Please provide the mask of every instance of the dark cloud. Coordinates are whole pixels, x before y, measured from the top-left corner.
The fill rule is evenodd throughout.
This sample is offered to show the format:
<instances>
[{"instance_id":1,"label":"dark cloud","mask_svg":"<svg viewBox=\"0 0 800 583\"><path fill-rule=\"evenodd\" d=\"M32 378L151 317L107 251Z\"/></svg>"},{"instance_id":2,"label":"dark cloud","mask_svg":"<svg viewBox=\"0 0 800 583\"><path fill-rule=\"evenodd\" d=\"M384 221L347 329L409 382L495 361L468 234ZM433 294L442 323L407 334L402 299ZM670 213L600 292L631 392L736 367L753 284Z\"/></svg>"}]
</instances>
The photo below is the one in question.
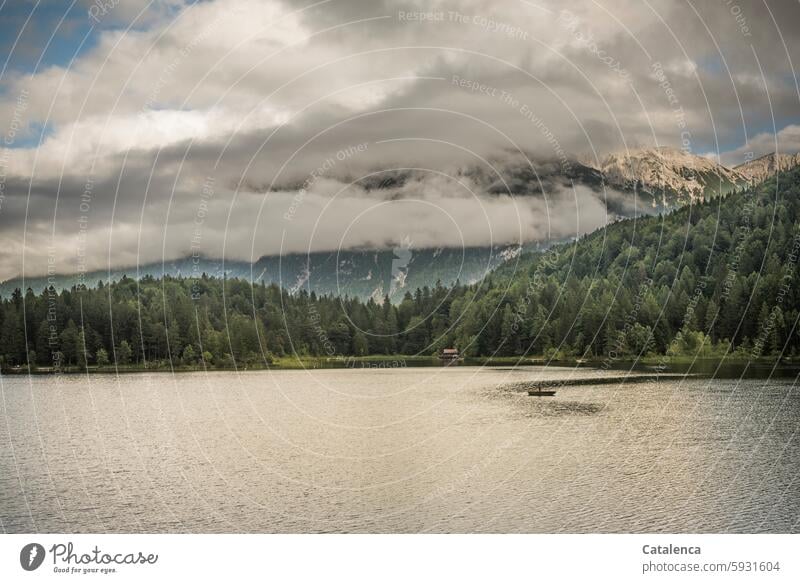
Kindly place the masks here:
<instances>
[{"instance_id":1,"label":"dark cloud","mask_svg":"<svg viewBox=\"0 0 800 583\"><path fill-rule=\"evenodd\" d=\"M93 266L180 257L199 236L204 255L243 258L274 252L386 244L412 234L418 245L471 245L566 236L601 226L612 215L636 212L626 194L603 189L589 167L611 151L657 145L681 146L734 163L750 152L766 153L776 138L784 151L796 150L799 95L792 65L799 63L800 4L788 2L643 2L624 0L602 3L453 0L449 2L211 0L182 4L171 1L122 3L106 14L70 68L66 68L82 29L69 13L70 27L58 32L62 56L50 55L33 75L14 61L1 80L0 130L6 137L12 128L21 139L2 150L3 199L0 208L0 278L45 270L49 246L56 248L63 270L74 269L80 253ZM19 9L3 21L6 39L22 30L19 58L29 59L42 34L21 26ZM54 4L39 16L37 32L52 27ZM21 140L42 128L48 127L41 144ZM92 184L87 210L86 183ZM83 0L81 14L93 4Z\"/></svg>"}]
</instances>

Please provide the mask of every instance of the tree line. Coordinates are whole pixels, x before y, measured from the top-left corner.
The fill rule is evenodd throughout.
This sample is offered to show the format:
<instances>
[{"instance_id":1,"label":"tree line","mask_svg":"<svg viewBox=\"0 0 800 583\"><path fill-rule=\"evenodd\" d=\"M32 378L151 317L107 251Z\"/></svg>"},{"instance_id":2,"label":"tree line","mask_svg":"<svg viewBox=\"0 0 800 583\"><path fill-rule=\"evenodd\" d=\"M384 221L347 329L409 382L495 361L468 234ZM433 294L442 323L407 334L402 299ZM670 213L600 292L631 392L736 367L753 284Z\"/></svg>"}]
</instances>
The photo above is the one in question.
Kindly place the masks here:
<instances>
[{"instance_id":1,"label":"tree line","mask_svg":"<svg viewBox=\"0 0 800 583\"><path fill-rule=\"evenodd\" d=\"M650 355L714 356L733 353L747 358L798 354L798 335L794 333L800 309L798 262L800 255L800 169L754 187L657 216L620 221L570 243L509 262L476 284L446 287L438 284L407 292L400 303L325 296L237 279L127 278L90 288L19 290L0 300L0 364L5 369L30 366L83 367L88 365L155 366L181 365L218 367L259 366L287 354L334 357L377 355L433 355L445 347L458 347L466 356L512 356L531 355L567 358L627 358Z\"/></svg>"}]
</instances>

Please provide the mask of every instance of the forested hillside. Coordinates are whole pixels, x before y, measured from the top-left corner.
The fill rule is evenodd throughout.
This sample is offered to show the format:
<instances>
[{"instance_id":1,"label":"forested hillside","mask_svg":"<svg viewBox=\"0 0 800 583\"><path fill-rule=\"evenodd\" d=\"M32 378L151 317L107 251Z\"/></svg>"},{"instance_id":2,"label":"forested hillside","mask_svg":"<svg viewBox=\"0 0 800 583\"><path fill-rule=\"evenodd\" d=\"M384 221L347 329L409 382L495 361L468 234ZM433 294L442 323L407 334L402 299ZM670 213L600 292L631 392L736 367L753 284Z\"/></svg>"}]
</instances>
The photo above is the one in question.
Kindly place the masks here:
<instances>
[{"instance_id":1,"label":"forested hillside","mask_svg":"<svg viewBox=\"0 0 800 583\"><path fill-rule=\"evenodd\" d=\"M524 312L520 338L511 335L513 350L533 342L532 353L542 353L555 346L566 354L593 356L646 353L700 355L732 349L751 357L780 353L795 355L799 343L792 332L800 306L798 259L800 255L800 229L796 226L800 210L800 171L795 169L749 190L738 191L722 199L703 202L659 217L622 221L544 255L532 256L523 278L504 267L494 273L495 281L511 281L511 310Z\"/></svg>"},{"instance_id":2,"label":"forested hillside","mask_svg":"<svg viewBox=\"0 0 800 583\"><path fill-rule=\"evenodd\" d=\"M198 364L202 358L208 366L256 365L275 355L293 354L335 356L378 354L432 354L445 346L456 346L469 355L556 355L565 357L618 358L649 354L720 355L730 350L747 357L797 354L798 342L794 329L800 303L797 259L800 254L800 170L796 169L751 189L682 209L667 215L617 222L574 243L524 257L516 267L510 262L477 285L422 288L396 304L286 292L276 286L205 277L197 279L126 279L94 289L46 290L40 294L15 292L0 305L0 350L5 368L28 364L68 366L99 363Z\"/></svg>"}]
</instances>

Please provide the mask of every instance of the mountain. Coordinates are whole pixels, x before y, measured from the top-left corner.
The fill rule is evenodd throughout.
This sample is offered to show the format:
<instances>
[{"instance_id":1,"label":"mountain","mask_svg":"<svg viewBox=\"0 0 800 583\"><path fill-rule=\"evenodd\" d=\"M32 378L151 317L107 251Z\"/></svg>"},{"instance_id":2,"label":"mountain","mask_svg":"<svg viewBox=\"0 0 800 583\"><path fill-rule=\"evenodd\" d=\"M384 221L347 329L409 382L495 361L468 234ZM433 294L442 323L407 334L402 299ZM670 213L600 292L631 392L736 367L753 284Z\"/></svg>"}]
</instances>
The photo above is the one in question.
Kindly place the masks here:
<instances>
[{"instance_id":1,"label":"mountain","mask_svg":"<svg viewBox=\"0 0 800 583\"><path fill-rule=\"evenodd\" d=\"M562 236L551 241L481 247L453 248L449 247L419 248L403 244L387 249L362 249L264 256L253 263L209 258L168 261L87 273L80 279L75 275L61 275L50 279L57 290L68 289L82 280L89 287L100 281L118 281L124 274L132 278L173 276L178 277L197 277L205 273L210 276L247 279L255 282L276 283L294 292L304 289L318 294L380 299L387 295L394 302L400 301L407 291L440 284L448 286L458 282L469 284L478 281L498 266L519 256L521 252L547 248L551 244L570 239ZM603 175L595 169L572 160L567 166L548 160L536 160L532 166L528 158L506 156L492 161L496 173L475 167L454 168L451 175L457 180L470 181L477 190L489 196L506 196L544 198L549 194L569 191L569 198L574 197L570 187L576 184L584 186L606 207L609 221L641 213L635 193L629 191L622 196L610 196L603 188ZM425 181L431 174L412 170L399 170L371 176L360 183L366 191L384 190L383 196L402 196L416 190L434 187ZM16 278L0 283L0 295L7 297L17 288L30 288L38 293L49 284L46 277ZM645 206L655 208L650 200Z\"/></svg>"},{"instance_id":2,"label":"mountain","mask_svg":"<svg viewBox=\"0 0 800 583\"><path fill-rule=\"evenodd\" d=\"M76 294L66 290L57 295L17 293L0 301L0 367L14 369L31 364L81 367L90 364L106 365L116 357L122 365L213 367L262 366L274 355L299 354L342 358L354 355L432 355L449 346L468 356L545 356L551 358L595 358L609 364L646 355L660 355L658 367L669 365L673 357L729 356L749 360L800 355L800 338L794 326L800 317L800 278L795 227L800 216L800 167L758 186L739 190L718 201L703 201L663 216L618 221L577 240L543 252L523 254L513 267L507 263L476 284L415 290L396 304L289 293L277 285L252 287L249 280L202 278L195 283L184 279L145 279L137 283L129 279Z\"/></svg>"},{"instance_id":3,"label":"mountain","mask_svg":"<svg viewBox=\"0 0 800 583\"><path fill-rule=\"evenodd\" d=\"M603 174L606 183L617 188L635 188L650 194L665 207L674 207L709 199L729 193L736 188L748 184L748 178L736 169L727 168L708 158L694 155L682 150L666 147L659 147L609 155L595 168Z\"/></svg>"},{"instance_id":4,"label":"mountain","mask_svg":"<svg viewBox=\"0 0 800 583\"><path fill-rule=\"evenodd\" d=\"M418 249L400 247L382 250L351 250L262 257L254 263L203 258L151 263L135 267L93 271L80 277L75 274L53 276L49 282L46 277L16 278L0 283L0 296L9 297L14 290L32 288L37 294L51 284L58 290L68 289L82 282L89 287L94 287L100 282L118 281L124 276L135 279L149 277L158 279L167 276L189 278L197 278L205 274L211 277L239 278L257 283L278 284L294 293L301 290L312 291L319 295L348 296L381 301L387 294L392 301L400 301L406 292L427 286L432 287L438 282L447 287L458 281L468 284L478 281L501 264L519 256L524 249L517 245L490 247ZM526 246L526 250L542 248L534 244Z\"/></svg>"},{"instance_id":5,"label":"mountain","mask_svg":"<svg viewBox=\"0 0 800 583\"><path fill-rule=\"evenodd\" d=\"M616 358L642 356L650 352L669 356L731 356L746 359L780 355L793 356L800 354L800 338L793 327L800 317L800 277L796 225L800 217L800 166L753 187L738 190L718 201L701 201L690 209L685 207L662 217L619 221L567 245L557 246L545 253L523 255L514 269L502 266L491 275L491 284L498 289L510 288L501 300L487 292L469 308L475 314L496 314L492 320L466 330L480 335L471 339L467 333L452 343L460 348L470 341L480 353L497 348L502 352L597 357L610 354Z\"/></svg>"},{"instance_id":6,"label":"mountain","mask_svg":"<svg viewBox=\"0 0 800 583\"><path fill-rule=\"evenodd\" d=\"M575 186L584 187L606 206L609 221L645 214L652 214L669 209L662 205L660 199L647 192L634 190L630 183L611 184L603 172L591 164L575 159L564 160L544 159L536 159L530 160L526 157L510 156L511 157L492 160L491 164L498 172L490 172L485 167L462 169L459 174L475 182L482 191L492 195L506 195L510 193L517 197L544 197L570 190ZM606 187L613 186L612 190Z\"/></svg>"},{"instance_id":7,"label":"mountain","mask_svg":"<svg viewBox=\"0 0 800 583\"><path fill-rule=\"evenodd\" d=\"M671 148L656 148L609 155L599 164L574 160L541 160L519 155L508 155L491 160L492 172L485 167L464 167L451 171L456 180L469 180L476 189L490 196L541 197L582 185L605 206L609 222L644 214L653 214L724 195L747 184L755 184L799 164L800 155L768 155L733 169L722 166L710 159ZM388 295L393 302L399 302L407 291L440 283L446 287L458 281L468 284L478 281L489 272L526 251L540 250L569 238L547 242L468 248L417 248L401 245L394 248L333 251L262 257L255 262L187 258L107 271L101 270L86 274L82 280L88 286L96 285L98 281L117 281L123 276L160 278L166 275L188 277L209 276L247 279L255 282L276 283L294 292L304 289L321 294L379 299ZM424 181L429 174L411 170L372 175L361 184L367 191L386 190L393 194L429 187ZM31 288L38 293L49 284L45 277L22 279L16 278L0 283L0 295L8 297L15 288ZM58 289L68 289L79 282L77 275L60 275L50 281Z\"/></svg>"},{"instance_id":8,"label":"mountain","mask_svg":"<svg viewBox=\"0 0 800 583\"><path fill-rule=\"evenodd\" d=\"M262 257L252 265L252 280L256 282L276 283L294 292L302 289L324 295L347 296L382 301L385 295L393 301L400 301L406 292L427 286L432 287L438 282L447 287L457 282L474 283L504 262L518 256L523 250L518 245L491 247L417 249L401 246L384 250L354 250ZM249 267L245 278L251 278Z\"/></svg>"},{"instance_id":9,"label":"mountain","mask_svg":"<svg viewBox=\"0 0 800 583\"><path fill-rule=\"evenodd\" d=\"M794 154L783 154L771 153L735 167L736 171L752 183L757 184L762 182L774 176L778 173L788 171L795 167L800 165L800 153Z\"/></svg>"}]
</instances>

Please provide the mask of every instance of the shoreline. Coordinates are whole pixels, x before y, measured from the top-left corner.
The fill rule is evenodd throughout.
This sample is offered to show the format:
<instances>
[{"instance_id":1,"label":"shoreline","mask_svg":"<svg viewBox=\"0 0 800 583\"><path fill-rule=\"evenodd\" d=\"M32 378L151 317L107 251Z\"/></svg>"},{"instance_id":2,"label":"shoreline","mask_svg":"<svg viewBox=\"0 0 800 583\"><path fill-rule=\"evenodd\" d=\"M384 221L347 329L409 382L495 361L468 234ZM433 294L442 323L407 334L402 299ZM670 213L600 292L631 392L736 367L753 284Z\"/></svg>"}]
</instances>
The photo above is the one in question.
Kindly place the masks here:
<instances>
[{"instance_id":1,"label":"shoreline","mask_svg":"<svg viewBox=\"0 0 800 583\"><path fill-rule=\"evenodd\" d=\"M704 358L654 356L635 360L617 360L610 367L605 359L548 359L544 357L468 357L453 363L429 356L383 355L357 357L284 357L276 359L271 364L248 365L237 367L226 367L179 364L172 366L168 363L154 365L118 366L113 365L80 367L74 366L57 369L50 367L36 367L30 370L26 367L8 368L0 371L1 375L63 375L100 374L175 373L210 372L243 372L281 370L356 369L446 368L452 366L507 367L511 369L533 367L583 368L596 370L619 371L633 370L642 371L651 371L656 368L662 368L664 372L688 372L698 367L704 369L731 367L740 368L774 366L776 370L800 366L800 360L788 358L779 359L764 357L753 359L731 357L725 358L712 357Z\"/></svg>"}]
</instances>

